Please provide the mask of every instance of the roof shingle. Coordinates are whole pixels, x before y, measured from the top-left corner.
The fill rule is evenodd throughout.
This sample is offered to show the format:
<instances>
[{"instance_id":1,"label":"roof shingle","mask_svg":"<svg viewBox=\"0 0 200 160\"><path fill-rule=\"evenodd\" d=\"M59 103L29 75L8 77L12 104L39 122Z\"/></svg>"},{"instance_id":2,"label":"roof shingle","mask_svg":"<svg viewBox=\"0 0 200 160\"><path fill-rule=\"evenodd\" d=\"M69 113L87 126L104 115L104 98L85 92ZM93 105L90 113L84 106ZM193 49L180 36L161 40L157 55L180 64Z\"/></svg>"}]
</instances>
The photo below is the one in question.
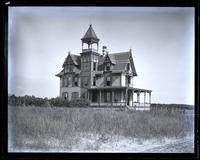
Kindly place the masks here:
<instances>
[{"instance_id":1,"label":"roof shingle","mask_svg":"<svg viewBox=\"0 0 200 160\"><path fill-rule=\"evenodd\" d=\"M99 41L99 39L93 29L91 23L87 31L84 36L81 40L84 40L82 41L87 40L85 41L92 39L97 40L95 41Z\"/></svg>"}]
</instances>

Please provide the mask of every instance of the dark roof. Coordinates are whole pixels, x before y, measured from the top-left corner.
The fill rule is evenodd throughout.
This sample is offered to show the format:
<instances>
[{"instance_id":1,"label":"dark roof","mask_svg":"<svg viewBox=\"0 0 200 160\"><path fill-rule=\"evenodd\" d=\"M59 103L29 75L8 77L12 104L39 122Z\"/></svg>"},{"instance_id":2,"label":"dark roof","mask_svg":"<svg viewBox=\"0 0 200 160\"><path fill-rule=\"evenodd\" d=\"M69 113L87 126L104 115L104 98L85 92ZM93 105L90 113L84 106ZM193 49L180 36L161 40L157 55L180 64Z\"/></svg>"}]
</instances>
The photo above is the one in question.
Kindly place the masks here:
<instances>
[{"instance_id":1,"label":"dark roof","mask_svg":"<svg viewBox=\"0 0 200 160\"><path fill-rule=\"evenodd\" d=\"M127 64L128 63L116 63L118 64L114 65L113 70L123 70L124 71Z\"/></svg>"},{"instance_id":2,"label":"dark roof","mask_svg":"<svg viewBox=\"0 0 200 160\"><path fill-rule=\"evenodd\" d=\"M123 61L124 61L128 62L131 55L131 52L127 51L129 52L125 52L113 53L109 54L109 57L113 57L114 55L116 62Z\"/></svg>"},{"instance_id":3,"label":"dark roof","mask_svg":"<svg viewBox=\"0 0 200 160\"><path fill-rule=\"evenodd\" d=\"M112 53L108 54L108 56L110 59L110 60L114 65L113 69L111 70L116 71L124 71L126 66L129 61L131 61L131 65L133 73L134 76L138 76L137 75L135 67L133 60L131 51L126 52ZM99 66L103 65L104 61L106 56L102 57L99 60Z\"/></svg>"},{"instance_id":4,"label":"dark roof","mask_svg":"<svg viewBox=\"0 0 200 160\"><path fill-rule=\"evenodd\" d=\"M92 40L96 42L100 40L99 39L95 33L93 29L91 23L87 31L84 36L81 40L84 41L92 41Z\"/></svg>"},{"instance_id":5,"label":"dark roof","mask_svg":"<svg viewBox=\"0 0 200 160\"><path fill-rule=\"evenodd\" d=\"M80 65L81 62L80 57L81 56L70 54L73 61L75 65Z\"/></svg>"},{"instance_id":6,"label":"dark roof","mask_svg":"<svg viewBox=\"0 0 200 160\"><path fill-rule=\"evenodd\" d=\"M64 69L62 69L62 71L55 75L59 77L63 75L64 73Z\"/></svg>"},{"instance_id":7,"label":"dark roof","mask_svg":"<svg viewBox=\"0 0 200 160\"><path fill-rule=\"evenodd\" d=\"M108 54L108 56L110 59L111 63L116 64L116 59L114 54Z\"/></svg>"},{"instance_id":8,"label":"dark roof","mask_svg":"<svg viewBox=\"0 0 200 160\"><path fill-rule=\"evenodd\" d=\"M72 54L69 53L67 57L64 62L63 66L63 68L65 64L68 57L70 56L73 62L76 66L80 66L81 65L81 61L80 56Z\"/></svg>"}]
</instances>

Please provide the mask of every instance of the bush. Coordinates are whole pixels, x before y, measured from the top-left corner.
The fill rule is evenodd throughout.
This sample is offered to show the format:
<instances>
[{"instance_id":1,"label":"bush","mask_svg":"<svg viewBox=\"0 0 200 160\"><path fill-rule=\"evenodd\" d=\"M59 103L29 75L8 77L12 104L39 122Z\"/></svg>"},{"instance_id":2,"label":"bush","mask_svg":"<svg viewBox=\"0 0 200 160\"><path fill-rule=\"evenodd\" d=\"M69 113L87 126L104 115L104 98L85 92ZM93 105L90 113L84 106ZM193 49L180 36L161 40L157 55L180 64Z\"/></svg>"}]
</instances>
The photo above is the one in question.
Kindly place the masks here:
<instances>
[{"instance_id":1,"label":"bush","mask_svg":"<svg viewBox=\"0 0 200 160\"><path fill-rule=\"evenodd\" d=\"M69 106L72 107L88 107L90 103L89 102L88 100L84 99L73 99L75 100L71 100L69 103Z\"/></svg>"}]
</instances>

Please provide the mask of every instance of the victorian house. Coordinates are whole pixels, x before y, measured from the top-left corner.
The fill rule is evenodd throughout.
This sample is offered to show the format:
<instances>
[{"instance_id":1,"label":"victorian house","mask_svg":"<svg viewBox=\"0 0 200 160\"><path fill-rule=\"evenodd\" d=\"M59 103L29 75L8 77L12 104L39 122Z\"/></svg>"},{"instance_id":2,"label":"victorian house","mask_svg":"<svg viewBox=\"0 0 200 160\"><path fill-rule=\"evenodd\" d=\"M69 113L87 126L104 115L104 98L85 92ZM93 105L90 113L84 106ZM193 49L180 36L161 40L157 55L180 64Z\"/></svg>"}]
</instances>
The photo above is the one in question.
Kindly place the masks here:
<instances>
[{"instance_id":1,"label":"victorian house","mask_svg":"<svg viewBox=\"0 0 200 160\"><path fill-rule=\"evenodd\" d=\"M123 52L117 53L109 53L104 45L100 54L99 49L99 42L100 40L95 33L91 24L82 39L82 52L78 55L74 55L69 52L62 66L62 71L56 75L60 78L60 97L68 100L77 99L81 98L90 100L90 106L122 106L133 107L135 106L146 107L150 106L151 102L151 90L143 89L139 88L135 88L134 83L134 79L137 75L133 59L131 50Z\"/></svg>"}]
</instances>

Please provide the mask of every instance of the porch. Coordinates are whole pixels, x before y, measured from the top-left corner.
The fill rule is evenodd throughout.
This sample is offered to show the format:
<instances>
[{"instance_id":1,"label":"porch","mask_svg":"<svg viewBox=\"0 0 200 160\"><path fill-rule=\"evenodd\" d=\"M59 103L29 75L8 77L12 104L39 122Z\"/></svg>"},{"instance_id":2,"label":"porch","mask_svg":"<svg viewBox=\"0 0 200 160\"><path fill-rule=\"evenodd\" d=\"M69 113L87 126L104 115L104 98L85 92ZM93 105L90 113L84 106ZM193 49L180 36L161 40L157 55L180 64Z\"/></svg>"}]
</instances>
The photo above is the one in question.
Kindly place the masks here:
<instances>
[{"instance_id":1,"label":"porch","mask_svg":"<svg viewBox=\"0 0 200 160\"><path fill-rule=\"evenodd\" d=\"M92 88L88 89L88 97L91 106L95 106L114 107L127 107L129 108L139 110L137 109L146 110L150 108L151 100L151 90L142 89L130 87L102 87L100 88ZM143 96L143 100L141 100L141 96Z\"/></svg>"}]
</instances>

